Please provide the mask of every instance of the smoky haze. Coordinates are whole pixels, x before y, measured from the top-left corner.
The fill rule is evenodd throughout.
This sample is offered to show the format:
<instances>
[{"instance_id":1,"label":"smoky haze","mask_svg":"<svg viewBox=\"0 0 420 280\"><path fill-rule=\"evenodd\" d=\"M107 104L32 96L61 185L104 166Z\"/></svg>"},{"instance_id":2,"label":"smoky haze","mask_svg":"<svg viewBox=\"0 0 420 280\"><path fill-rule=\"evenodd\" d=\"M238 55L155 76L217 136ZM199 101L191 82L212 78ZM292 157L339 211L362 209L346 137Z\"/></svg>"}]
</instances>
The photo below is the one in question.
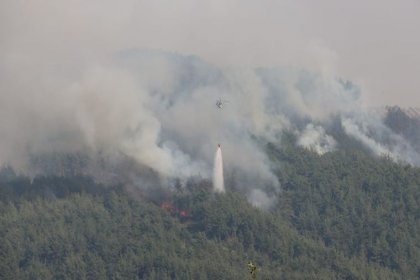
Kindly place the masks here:
<instances>
[{"instance_id":1,"label":"smoky haze","mask_svg":"<svg viewBox=\"0 0 420 280\"><path fill-rule=\"evenodd\" d=\"M342 7L332 1L309 2L267 1L146 1L20 1L4 0L0 5L0 164L11 166L22 172L31 172L33 158L47 154L62 153L100 154L109 159L125 156L165 178L211 177L214 151L217 144L222 143L224 166L236 180L242 180L254 205L267 205L270 198L261 190L265 187L280 188L263 147L264 141L279 142L284 129L296 134L297 144L321 154L340 149L340 145L328 129L330 116L338 116L344 133L360 142L376 156L388 155L395 160L419 165L419 154L410 142L384 125L382 119L359 112L370 105L394 104L420 106L419 81L413 76L420 71L419 38L411 33L420 23L418 1L387 3L376 1L347 3ZM222 111L217 108L215 103L220 97L229 101ZM357 23L353 18L349 15L357 15Z\"/></svg>"},{"instance_id":2,"label":"smoky haze","mask_svg":"<svg viewBox=\"0 0 420 280\"><path fill-rule=\"evenodd\" d=\"M79 0L63 1L41 1L3 0L0 4L0 53L2 67L25 68L35 70L40 75L49 68L59 71L65 71L67 76L78 72L80 68L95 62L117 51L132 48L150 48L197 55L216 65L227 65L268 66L291 65L315 71L326 71L352 80L364 88L364 101L372 105L387 105L391 104L420 107L419 82L416 75L420 72L420 41L417 30L420 25L420 2L416 0L384 1L379 0L342 2L328 0L314 1L245 1L231 0L201 1L183 0L174 2L165 0L149 1L122 0L118 2L93 0L88 2ZM0 75L6 75L4 68Z\"/></svg>"}]
</instances>

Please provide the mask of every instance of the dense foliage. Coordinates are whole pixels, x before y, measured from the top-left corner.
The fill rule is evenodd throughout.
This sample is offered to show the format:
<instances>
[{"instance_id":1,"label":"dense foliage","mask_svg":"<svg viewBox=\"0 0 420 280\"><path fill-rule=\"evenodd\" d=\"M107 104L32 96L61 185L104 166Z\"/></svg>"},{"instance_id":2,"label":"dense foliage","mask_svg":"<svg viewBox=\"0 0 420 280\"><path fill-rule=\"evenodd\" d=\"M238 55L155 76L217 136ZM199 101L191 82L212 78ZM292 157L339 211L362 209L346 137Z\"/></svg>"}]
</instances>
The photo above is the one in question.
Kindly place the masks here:
<instances>
[{"instance_id":1,"label":"dense foliage","mask_svg":"<svg viewBox=\"0 0 420 280\"><path fill-rule=\"evenodd\" d=\"M270 212L253 208L239 192L215 194L210 191L209 182L193 183L152 199L141 192L128 191L121 187L104 187L85 177L40 177L33 180L17 176L10 170L3 170L0 176L0 279L250 279L246 264L251 261L257 265L257 279L420 279L420 169L397 164L385 158L375 159L362 152L348 151L329 153L322 156L286 143L280 148L270 144L267 148L275 164L282 191L277 193L277 201Z\"/></svg>"},{"instance_id":2,"label":"dense foliage","mask_svg":"<svg viewBox=\"0 0 420 280\"><path fill-rule=\"evenodd\" d=\"M356 150L331 153L321 156L305 150L283 145L282 150L270 145L271 153L281 166L277 171L282 184L283 193L278 197L278 205L275 212L291 222L296 229L304 236L319 240L326 246L342 252L346 257L359 257L366 263L379 265L395 272L403 279L420 279L420 170L408 165L398 164L387 158L376 159Z\"/></svg>"}]
</instances>

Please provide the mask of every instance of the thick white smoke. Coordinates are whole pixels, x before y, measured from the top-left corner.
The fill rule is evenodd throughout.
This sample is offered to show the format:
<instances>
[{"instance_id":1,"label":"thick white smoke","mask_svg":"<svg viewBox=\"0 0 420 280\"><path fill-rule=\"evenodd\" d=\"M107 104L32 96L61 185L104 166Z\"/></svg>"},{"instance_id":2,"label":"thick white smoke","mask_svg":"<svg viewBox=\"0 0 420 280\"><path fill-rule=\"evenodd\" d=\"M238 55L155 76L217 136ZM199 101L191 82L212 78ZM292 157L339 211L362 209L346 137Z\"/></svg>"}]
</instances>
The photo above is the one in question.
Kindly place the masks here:
<instances>
[{"instance_id":1,"label":"thick white smoke","mask_svg":"<svg viewBox=\"0 0 420 280\"><path fill-rule=\"evenodd\" d=\"M220 146L218 146L215 155L214 161L213 178L213 187L216 192L225 192L224 180L223 169L223 163L222 152Z\"/></svg>"},{"instance_id":2,"label":"thick white smoke","mask_svg":"<svg viewBox=\"0 0 420 280\"><path fill-rule=\"evenodd\" d=\"M298 139L297 144L308 149L312 150L321 155L335 150L337 144L333 137L329 135L327 135L323 127L315 125L311 123L307 125Z\"/></svg>"},{"instance_id":3,"label":"thick white smoke","mask_svg":"<svg viewBox=\"0 0 420 280\"><path fill-rule=\"evenodd\" d=\"M90 66L73 76L48 68L45 73L37 73L35 80L30 79L34 70L3 66L10 78L1 77L0 130L0 163L10 165L22 172L31 172L31 158L54 153L85 153L93 155L100 153L110 158L122 155L135 159L138 163L154 170L163 177L179 177L200 176L209 178L213 162L212 147L220 141L228 147L225 158L232 167L266 179L270 184L277 185L276 180L270 170L269 161L253 137L255 135L274 138L283 125L280 114L274 115L267 112L265 105L268 94L255 71L222 70L212 66L197 58L156 51L140 50L130 50L116 53L111 60ZM221 96L226 96L230 102L226 110L219 111L214 102Z\"/></svg>"},{"instance_id":4,"label":"thick white smoke","mask_svg":"<svg viewBox=\"0 0 420 280\"><path fill-rule=\"evenodd\" d=\"M229 169L225 171L250 193L255 189L279 188L278 180L271 170L271 163L261 144L265 141L279 142L283 129L296 130L296 122L303 121L307 123L298 139L298 144L321 154L338 148L333 138L326 133L329 116L336 114L344 115L342 123L345 133L370 147L376 154L389 153L394 159L419 164L416 155L398 134L387 138L382 134L392 133L379 121L356 118L357 114L351 114L359 105L360 90L350 83L324 73L315 73L291 68L219 68L193 56L186 56L161 51L132 49L119 51L107 59L78 65L75 72L58 71L53 67L47 67L41 71L23 65L2 64L0 68L7 75L0 76L0 164L11 166L23 172L33 172L32 158L57 153L79 153L93 156L100 154L111 161L122 156L131 158L140 166L148 168L163 178L178 178L185 179L191 176L212 177L213 148L218 142L224 145L224 160ZM216 107L215 101L221 97L230 101L222 110ZM381 130L381 135L372 136L362 127L369 122L369 130ZM252 198L263 198L259 193Z\"/></svg>"},{"instance_id":5,"label":"thick white smoke","mask_svg":"<svg viewBox=\"0 0 420 280\"><path fill-rule=\"evenodd\" d=\"M379 120L373 120L350 113L361 107L360 88L337 78L337 69L346 68L341 73L365 73L381 83L387 82L398 88L382 87L392 93L405 87L404 81L415 81L415 71L400 71L413 64L414 51L409 57L409 64L377 51L377 41L365 45L370 51L352 56L354 44L378 39L373 33L389 38L389 27L413 26L417 24L398 25L391 21L384 22L381 34L368 29L371 18L383 18L375 3L369 6L364 21L358 17L359 25L351 24L351 29L335 24L352 22L332 20L333 24L325 24L325 14L331 19L342 16L353 16L348 12L351 8L329 14L331 3L304 4L280 1L207 1L118 1L42 1L2 0L0 6L0 165L9 165L22 172L30 173L43 172L45 168L34 167L34 162L44 158L59 158L69 154L84 155L79 158L105 159L114 171L122 160L127 159L163 180L194 176L211 178L214 145L223 143L226 176L237 181L256 205L269 204L263 187L280 188L263 145L266 141L279 142L283 130L299 131L297 144L321 154L341 148L328 130L331 114L343 116L340 124L347 135L356 139L376 154L389 154L393 159L419 164L419 154L399 135L392 132ZM388 64L385 58L392 58L393 67L387 67L388 79L383 79L383 72L359 66L376 55L373 65ZM393 34L406 34L402 47L417 50L416 43L406 45L407 39L417 38L407 29ZM214 103L220 97L230 101L224 110L218 110ZM342 40L343 30L349 30L361 40ZM411 17L399 17L418 20L417 11L408 5ZM174 52L199 55L217 65L210 64L195 56L181 55ZM389 92L382 100L396 100ZM404 92L412 92L418 86L410 86ZM302 21L312 28L302 30ZM397 47L392 53L402 53ZM294 69L283 65L298 65ZM162 48L172 52L156 51ZM350 30L356 26L361 30Z\"/></svg>"},{"instance_id":6,"label":"thick white smoke","mask_svg":"<svg viewBox=\"0 0 420 280\"><path fill-rule=\"evenodd\" d=\"M341 122L344 131L350 136L361 142L366 147L376 156L386 156L398 162L408 163L413 165L420 166L420 153L405 139L391 130L391 129L384 125L382 120L378 115L362 112L358 112L357 114L353 114L349 116L343 116Z\"/></svg>"}]
</instances>

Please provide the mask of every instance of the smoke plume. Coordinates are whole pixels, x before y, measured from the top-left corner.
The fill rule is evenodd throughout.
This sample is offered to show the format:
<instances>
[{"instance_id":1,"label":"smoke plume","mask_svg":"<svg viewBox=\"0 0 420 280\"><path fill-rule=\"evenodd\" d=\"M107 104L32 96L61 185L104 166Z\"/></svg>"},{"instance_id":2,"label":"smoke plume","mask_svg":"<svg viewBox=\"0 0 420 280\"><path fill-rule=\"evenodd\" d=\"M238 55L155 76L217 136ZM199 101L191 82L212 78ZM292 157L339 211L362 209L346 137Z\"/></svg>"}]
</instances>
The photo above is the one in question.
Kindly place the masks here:
<instances>
[{"instance_id":1,"label":"smoke plume","mask_svg":"<svg viewBox=\"0 0 420 280\"><path fill-rule=\"evenodd\" d=\"M368 113L359 112L358 114L354 114L351 116L343 117L341 121L345 132L350 136L361 142L366 147L376 156L385 156L389 157L395 161L420 166L420 151L416 150L415 146L411 145L410 140L403 137L403 135L397 134L384 124L384 120L376 115Z\"/></svg>"},{"instance_id":2,"label":"smoke plume","mask_svg":"<svg viewBox=\"0 0 420 280\"><path fill-rule=\"evenodd\" d=\"M339 78L340 60L356 61L331 48L329 42L300 32L303 19L309 19L300 4L279 4L264 2L267 6L249 1L245 3L234 1L205 1L199 4L189 0L175 3L164 2L124 1L116 5L111 1L26 1L5 0L0 3L0 130L0 165L12 167L19 172L34 176L41 173L71 174L78 167L84 172L107 181L122 177L141 186L153 187L154 179L167 185L176 178L183 182L192 177L211 179L214 162L214 146L222 142L226 182L235 182L258 206L267 202L266 189L279 190L280 186L263 143L272 142L281 145L281 136L285 130L296 133L297 144L321 155L341 148L339 140L331 130L331 116L337 117L343 133L361 143L376 156L388 155L394 160L420 165L418 140L408 140L406 135L388 127L382 118L360 113L366 94L365 87ZM219 97L230 101L221 111L214 104ZM355 66L366 65L358 61L343 73L359 73ZM381 82L398 80L378 74ZM342 29L337 27L336 35L342 43ZM343 40L356 45L362 40ZM359 49L346 43L345 49ZM410 65L420 65L412 62L414 56L410 54ZM395 67L382 67L378 73ZM330 10L319 4L321 12ZM324 33L325 27L321 24L317 27ZM374 4L369 11L378 11ZM393 28L403 25L391 24ZM414 13L412 19L419 20Z\"/></svg>"},{"instance_id":3,"label":"smoke plume","mask_svg":"<svg viewBox=\"0 0 420 280\"><path fill-rule=\"evenodd\" d=\"M299 138L297 144L308 149L312 150L321 155L335 150L336 148L336 142L332 136L326 134L323 127L314 125L315 124L309 123L305 128Z\"/></svg>"},{"instance_id":4,"label":"smoke plume","mask_svg":"<svg viewBox=\"0 0 420 280\"><path fill-rule=\"evenodd\" d=\"M146 168L162 180L170 182L171 178L179 178L184 181L190 177L211 178L214 158L213 147L219 142L224 144L224 160L227 168L226 173L249 194L254 189L276 188L280 187L262 143L267 142L279 142L284 129L296 131L298 135L297 144L321 154L339 149L339 145L332 134L328 134L331 116L339 116L344 132L366 146L376 155L390 155L393 159L419 165L418 152L400 135L395 133L384 124L381 118L359 113L361 90L352 83L327 74L289 68L221 68L206 62L198 57L153 50L130 49L114 53L110 59L85 67L81 72L71 76L52 69L32 80L30 75L22 76L26 71L19 68L20 80L1 77L0 128L0 161L2 165L10 165L20 172L35 174L45 171L45 165L40 164L42 158L55 158L59 155L75 154L84 155L96 164L86 163L91 173L99 174L98 162L105 162L108 170L119 170L117 162L132 161L142 170ZM221 111L214 102L220 98L230 101ZM7 72L11 75L15 69L9 68Z\"/></svg>"}]
</instances>

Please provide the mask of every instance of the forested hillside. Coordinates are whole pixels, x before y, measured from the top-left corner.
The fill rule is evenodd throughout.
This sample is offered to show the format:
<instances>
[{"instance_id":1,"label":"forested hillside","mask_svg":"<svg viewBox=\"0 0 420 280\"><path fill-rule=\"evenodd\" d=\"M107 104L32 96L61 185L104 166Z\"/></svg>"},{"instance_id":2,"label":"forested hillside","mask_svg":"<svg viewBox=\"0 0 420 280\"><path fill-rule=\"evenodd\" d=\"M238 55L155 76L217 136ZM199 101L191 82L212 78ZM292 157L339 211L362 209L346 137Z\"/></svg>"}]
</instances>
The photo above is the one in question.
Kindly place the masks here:
<instances>
[{"instance_id":1,"label":"forested hillside","mask_svg":"<svg viewBox=\"0 0 420 280\"><path fill-rule=\"evenodd\" d=\"M213 194L209 181L198 181L169 191L159 190L152 200L149 191L128 189L123 186L103 186L86 177L38 177L32 180L5 169L1 173L0 196L0 279L251 279L247 267L249 260L257 265L257 279L420 279L420 169L405 165L399 165L386 158L376 159L358 150L346 150L320 155L285 143L279 147L269 144L267 148L281 184L281 192L276 194L276 201L270 210L261 210L251 206L241 192L229 191L225 194Z\"/></svg>"}]
</instances>

